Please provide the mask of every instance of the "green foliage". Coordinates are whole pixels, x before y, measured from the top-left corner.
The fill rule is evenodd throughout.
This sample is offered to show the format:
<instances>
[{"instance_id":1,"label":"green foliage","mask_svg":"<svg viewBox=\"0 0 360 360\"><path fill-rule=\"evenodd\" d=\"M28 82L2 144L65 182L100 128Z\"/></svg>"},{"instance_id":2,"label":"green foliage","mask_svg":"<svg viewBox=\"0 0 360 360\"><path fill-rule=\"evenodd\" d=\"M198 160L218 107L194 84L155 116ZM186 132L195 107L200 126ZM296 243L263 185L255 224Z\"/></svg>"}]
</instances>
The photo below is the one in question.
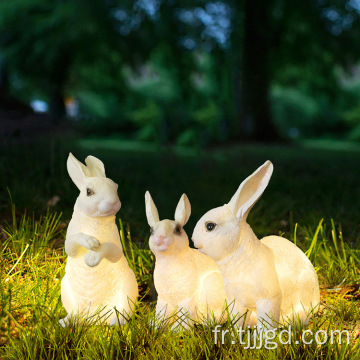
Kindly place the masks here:
<instances>
[{"instance_id":1,"label":"green foliage","mask_svg":"<svg viewBox=\"0 0 360 360\"><path fill-rule=\"evenodd\" d=\"M220 142L226 140L227 134L221 129L222 121L222 115L220 110L213 101L209 101L207 105L193 111L190 115L193 120L193 124L191 127L187 127L184 131L180 133L177 139L177 144L181 146L186 146L203 147L207 145L212 141Z\"/></svg>"},{"instance_id":2,"label":"green foliage","mask_svg":"<svg viewBox=\"0 0 360 360\"><path fill-rule=\"evenodd\" d=\"M331 220L331 230L329 235L322 219L313 234L311 239L308 234L305 239L309 241L310 239L310 246L306 253L308 257L312 260L313 264L319 268L327 286L332 287L343 284L352 284L360 282L359 263L360 265L360 253L358 249L359 244L354 244L350 245L344 241L341 228L337 231L333 220Z\"/></svg>"},{"instance_id":3,"label":"green foliage","mask_svg":"<svg viewBox=\"0 0 360 360\"><path fill-rule=\"evenodd\" d=\"M170 65L164 64L162 49L154 49L153 53L148 63L142 64L139 69L133 69L127 66L124 69L124 75L128 85L136 95L137 93L145 99L151 99L157 102L166 103L172 102L178 95L178 85L177 83Z\"/></svg>"},{"instance_id":4,"label":"green foliage","mask_svg":"<svg viewBox=\"0 0 360 360\"><path fill-rule=\"evenodd\" d=\"M144 106L133 111L129 115L129 116L137 126L140 129L137 135L137 139L147 141L151 140L155 140L157 142L161 142L164 140L163 125L163 117L161 108L152 100L148 100L144 105Z\"/></svg>"},{"instance_id":5,"label":"green foliage","mask_svg":"<svg viewBox=\"0 0 360 360\"><path fill-rule=\"evenodd\" d=\"M313 134L311 127L313 126L319 115L319 104L312 98L294 88L288 88L274 87L272 94L272 99L274 118L277 126L283 137L291 137L292 133L294 138L300 135L309 135Z\"/></svg>"},{"instance_id":6,"label":"green foliage","mask_svg":"<svg viewBox=\"0 0 360 360\"><path fill-rule=\"evenodd\" d=\"M82 107L82 110L86 113L92 114L95 117L101 120L115 118L114 121L118 120L115 115L118 105L117 101L113 93L106 97L92 92L79 92L77 95L78 98Z\"/></svg>"},{"instance_id":7,"label":"green foliage","mask_svg":"<svg viewBox=\"0 0 360 360\"><path fill-rule=\"evenodd\" d=\"M11 93L27 102L38 97L50 103L51 109L68 97L75 97L79 102L81 119L78 128L95 133L127 132L139 139L202 146L215 142L224 142L254 128L268 130L266 110L260 120L255 110L244 119L245 99L254 98L254 104L267 104L267 88L272 89L271 98L274 122L283 137L288 137L289 129L297 128L304 137L311 137L326 134L345 137L351 128L350 138L358 140L358 96L342 82L345 71L353 68L359 60L359 12L355 1L340 2L335 0L289 3L282 1L260 2L208 1L151 1L135 1L65 0L61 1L41 0L14 0L0 2L0 53L5 65L1 72L8 74ZM268 21L256 24L253 29L263 29L267 36L258 38L255 30L253 44L263 41L269 48L269 57L255 63L251 61L249 52L245 51L245 24L248 17L259 12L255 6L268 9L265 15ZM259 80L258 88L241 87L245 81L248 85ZM251 71L244 73L242 64L250 64Z\"/></svg>"},{"instance_id":8,"label":"green foliage","mask_svg":"<svg viewBox=\"0 0 360 360\"><path fill-rule=\"evenodd\" d=\"M349 100L343 104L343 111L342 115L344 119L349 125L351 129L349 136L349 139L352 140L359 141L360 137L360 106L356 105L360 100L360 81L359 76L353 76L350 80L348 76L343 75L344 81L344 85L347 95L346 99Z\"/></svg>"},{"instance_id":9,"label":"green foliage","mask_svg":"<svg viewBox=\"0 0 360 360\"><path fill-rule=\"evenodd\" d=\"M16 76L16 81L13 81L13 92L23 94L24 100L29 100L37 95L52 103L54 97L62 99L76 92L76 88L85 83L89 87L89 76L97 85L104 84L104 79L109 79L108 74L113 72L115 63L118 70L122 61L112 47L118 35L114 30L111 17L111 6L96 0L57 1L41 0L32 1L22 0L15 0L10 3L6 2L0 2L0 45L5 58L8 70ZM120 71L117 76L112 78L110 86L116 92L116 87L113 82L119 81ZM95 77L101 73L101 77Z\"/></svg>"}]
</instances>

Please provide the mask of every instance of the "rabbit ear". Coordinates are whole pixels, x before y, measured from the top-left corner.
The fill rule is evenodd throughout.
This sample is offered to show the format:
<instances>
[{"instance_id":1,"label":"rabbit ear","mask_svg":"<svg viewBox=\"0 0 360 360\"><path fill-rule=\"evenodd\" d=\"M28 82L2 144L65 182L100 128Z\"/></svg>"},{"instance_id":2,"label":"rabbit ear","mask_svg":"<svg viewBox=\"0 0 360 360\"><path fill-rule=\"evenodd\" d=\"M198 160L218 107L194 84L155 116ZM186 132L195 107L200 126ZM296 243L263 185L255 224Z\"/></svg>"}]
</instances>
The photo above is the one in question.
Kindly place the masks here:
<instances>
[{"instance_id":1,"label":"rabbit ear","mask_svg":"<svg viewBox=\"0 0 360 360\"><path fill-rule=\"evenodd\" d=\"M149 192L148 190L145 194L145 203L147 220L150 227L152 227L155 223L159 222L159 216L158 211L155 205Z\"/></svg>"},{"instance_id":2,"label":"rabbit ear","mask_svg":"<svg viewBox=\"0 0 360 360\"><path fill-rule=\"evenodd\" d=\"M263 165L256 170L256 171L243 181L234 195L228 204L233 212L239 220L246 219L248 214L252 207L260 197L264 191L267 186L272 174L273 170L273 166L270 161L266 161Z\"/></svg>"},{"instance_id":3,"label":"rabbit ear","mask_svg":"<svg viewBox=\"0 0 360 360\"><path fill-rule=\"evenodd\" d=\"M175 221L184 226L187 222L190 216L191 212L191 206L188 198L185 193L183 194L180 199L176 208L175 215Z\"/></svg>"},{"instance_id":4,"label":"rabbit ear","mask_svg":"<svg viewBox=\"0 0 360 360\"><path fill-rule=\"evenodd\" d=\"M69 156L67 162L67 169L70 177L77 187L81 190L84 184L85 180L85 179L88 175L88 170L85 165L84 165L74 157L72 153L69 153Z\"/></svg>"},{"instance_id":5,"label":"rabbit ear","mask_svg":"<svg viewBox=\"0 0 360 360\"><path fill-rule=\"evenodd\" d=\"M105 169L104 165L102 161L95 157L90 155L85 160L85 162L89 171L90 175L94 177L106 177L105 173Z\"/></svg>"}]
</instances>

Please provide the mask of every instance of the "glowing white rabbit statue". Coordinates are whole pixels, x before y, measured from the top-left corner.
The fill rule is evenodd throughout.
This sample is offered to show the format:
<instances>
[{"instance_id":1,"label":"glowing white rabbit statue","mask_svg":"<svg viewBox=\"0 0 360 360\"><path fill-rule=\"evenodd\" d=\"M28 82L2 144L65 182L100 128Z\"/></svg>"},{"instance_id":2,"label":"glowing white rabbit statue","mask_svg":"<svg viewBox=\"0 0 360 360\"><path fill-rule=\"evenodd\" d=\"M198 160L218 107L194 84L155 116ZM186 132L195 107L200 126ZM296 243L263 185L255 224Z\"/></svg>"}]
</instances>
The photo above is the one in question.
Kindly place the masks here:
<instances>
[{"instance_id":1,"label":"glowing white rabbit statue","mask_svg":"<svg viewBox=\"0 0 360 360\"><path fill-rule=\"evenodd\" d=\"M215 260L224 277L224 286L229 303L234 302L232 311L234 315L249 310L246 320L247 325L261 327L276 327L276 320L285 323L290 320L300 320L304 325L308 322L312 310L320 303L320 295L317 275L311 263L304 253L294 244L286 239L278 236L268 236L259 241L246 220L250 210L262 194L267 186L273 171L273 164L268 160L242 183L228 204L208 211L196 224L192 237L195 247Z\"/></svg>"},{"instance_id":2,"label":"glowing white rabbit statue","mask_svg":"<svg viewBox=\"0 0 360 360\"><path fill-rule=\"evenodd\" d=\"M226 299L221 272L215 262L209 257L190 247L188 237L183 229L189 218L191 211L190 202L184 193L180 199L175 212L175 221L169 220L159 220L158 212L149 192L145 193L146 213L151 235L149 240L150 248L156 257L154 273L154 281L158 296L156 310L157 317L165 319L175 313L179 316L173 327L181 326L187 329L188 325L185 313L190 319L200 321L213 316L218 321L223 320L226 303Z\"/></svg>"},{"instance_id":3,"label":"glowing white rabbit statue","mask_svg":"<svg viewBox=\"0 0 360 360\"><path fill-rule=\"evenodd\" d=\"M69 314L59 322L64 327L72 316L88 317L96 312L100 317L104 316L111 325L116 324L118 318L121 325L126 321L123 315L131 315L138 295L138 287L134 272L130 269L123 252L118 229L115 222L115 216L121 206L117 191L117 185L110 179L106 177L103 163L98 159L89 155L85 160L87 166L83 165L70 153L67 162L68 173L80 192L74 207L74 211L66 233L65 250L68 256L64 276L61 283L61 296L63 305ZM114 307L120 312L117 317Z\"/></svg>"}]
</instances>

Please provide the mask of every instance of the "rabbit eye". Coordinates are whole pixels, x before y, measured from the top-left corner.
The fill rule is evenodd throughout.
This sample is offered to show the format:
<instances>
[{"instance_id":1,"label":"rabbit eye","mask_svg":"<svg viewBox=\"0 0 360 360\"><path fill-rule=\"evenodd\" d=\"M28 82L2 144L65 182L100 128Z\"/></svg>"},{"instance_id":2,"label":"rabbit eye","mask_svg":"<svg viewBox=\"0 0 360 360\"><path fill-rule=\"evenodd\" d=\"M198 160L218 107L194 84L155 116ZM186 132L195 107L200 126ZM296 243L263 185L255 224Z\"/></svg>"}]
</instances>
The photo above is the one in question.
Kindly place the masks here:
<instances>
[{"instance_id":1,"label":"rabbit eye","mask_svg":"<svg viewBox=\"0 0 360 360\"><path fill-rule=\"evenodd\" d=\"M92 189L88 188L86 190L87 196L90 196L94 194L94 191Z\"/></svg>"},{"instance_id":2,"label":"rabbit eye","mask_svg":"<svg viewBox=\"0 0 360 360\"><path fill-rule=\"evenodd\" d=\"M174 232L176 235L180 235L181 233L181 227L178 225L177 225L174 230Z\"/></svg>"},{"instance_id":3,"label":"rabbit eye","mask_svg":"<svg viewBox=\"0 0 360 360\"><path fill-rule=\"evenodd\" d=\"M216 226L216 224L212 222L207 222L206 225L206 230L209 231L209 232L214 230Z\"/></svg>"},{"instance_id":4,"label":"rabbit eye","mask_svg":"<svg viewBox=\"0 0 360 360\"><path fill-rule=\"evenodd\" d=\"M150 227L150 235L153 235L154 233L154 231L153 227Z\"/></svg>"}]
</instances>

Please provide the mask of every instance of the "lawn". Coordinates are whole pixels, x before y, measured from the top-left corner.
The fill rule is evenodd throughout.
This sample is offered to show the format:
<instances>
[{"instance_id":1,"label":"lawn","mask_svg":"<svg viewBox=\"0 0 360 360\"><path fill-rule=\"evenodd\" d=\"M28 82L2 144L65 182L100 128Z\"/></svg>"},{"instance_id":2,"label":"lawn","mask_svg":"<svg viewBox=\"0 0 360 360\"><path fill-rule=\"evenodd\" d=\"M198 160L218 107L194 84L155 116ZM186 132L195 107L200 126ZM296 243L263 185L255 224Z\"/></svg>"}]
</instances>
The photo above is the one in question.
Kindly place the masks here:
<instances>
[{"instance_id":1,"label":"lawn","mask_svg":"<svg viewBox=\"0 0 360 360\"><path fill-rule=\"evenodd\" d=\"M327 222L332 218L343 226L345 239L351 241L357 238L360 228L360 208L357 201L360 196L360 169L358 165L360 158L360 148L356 146L349 147L339 146L334 150L329 150L327 143L301 145L287 146L241 144L204 150L181 149L172 147L161 147L115 139L79 139L67 137L22 144L12 144L0 149L0 216L8 219L10 212L9 190L20 214L26 210L39 216L44 213L56 195L60 199L50 210L63 213L62 221L70 220L78 190L67 175L66 160L70 151L83 162L87 155L91 154L102 159L106 167L107 176L119 184L119 195L123 205L118 215L130 226L134 239L142 241L149 233L144 210L144 193L149 190L157 205L162 218L172 218L177 201L183 192L187 194L192 205L192 213L187 228L189 233L203 213L212 208L228 202L242 180L268 159L274 163L274 172L269 185L261 199L250 213L249 222L259 236L282 232L291 238L295 223L314 228L323 217Z\"/></svg>"},{"instance_id":2,"label":"lawn","mask_svg":"<svg viewBox=\"0 0 360 360\"><path fill-rule=\"evenodd\" d=\"M78 139L74 137L39 141L35 143L11 144L0 150L0 224L1 228L0 293L0 359L50 359L63 358L76 359L155 358L196 359L241 358L248 359L283 358L358 359L360 355L360 332L359 291L360 275L359 226L360 210L358 206L360 170L358 163L360 152L358 147L337 146L335 150L325 144L313 143L291 146L240 144L203 150L184 149L135 143L116 139ZM154 314L154 303L150 302L152 257L147 245L148 231L144 209L144 192L150 191L159 210L160 218L173 218L175 207L181 194L186 192L192 205L192 215L185 229L190 237L196 222L204 212L228 201L242 180L268 159L274 163L274 174L266 191L251 213L248 220L257 235L280 234L294 241L307 253L317 270L321 286L322 303L318 313L308 328L307 341L282 345L277 333L276 349L247 349L232 339L229 333L224 337L224 344L215 343L214 327L197 326L188 331L175 333L151 327L150 319ZM89 324L76 324L64 329L56 324L65 314L60 298L60 281L64 273L65 257L63 248L66 229L78 191L67 175L66 160L69 150L81 161L89 154L99 157L105 164L107 175L119 184L119 194L123 205L119 213L119 225L124 248L137 277L143 298L129 323L123 327L93 326ZM320 333L321 344L316 343L315 334L320 328L328 334L335 330L348 330L349 342L324 342L325 333ZM302 329L293 332L293 339L301 339ZM223 325L223 329L233 329L234 324L229 321Z\"/></svg>"}]
</instances>

